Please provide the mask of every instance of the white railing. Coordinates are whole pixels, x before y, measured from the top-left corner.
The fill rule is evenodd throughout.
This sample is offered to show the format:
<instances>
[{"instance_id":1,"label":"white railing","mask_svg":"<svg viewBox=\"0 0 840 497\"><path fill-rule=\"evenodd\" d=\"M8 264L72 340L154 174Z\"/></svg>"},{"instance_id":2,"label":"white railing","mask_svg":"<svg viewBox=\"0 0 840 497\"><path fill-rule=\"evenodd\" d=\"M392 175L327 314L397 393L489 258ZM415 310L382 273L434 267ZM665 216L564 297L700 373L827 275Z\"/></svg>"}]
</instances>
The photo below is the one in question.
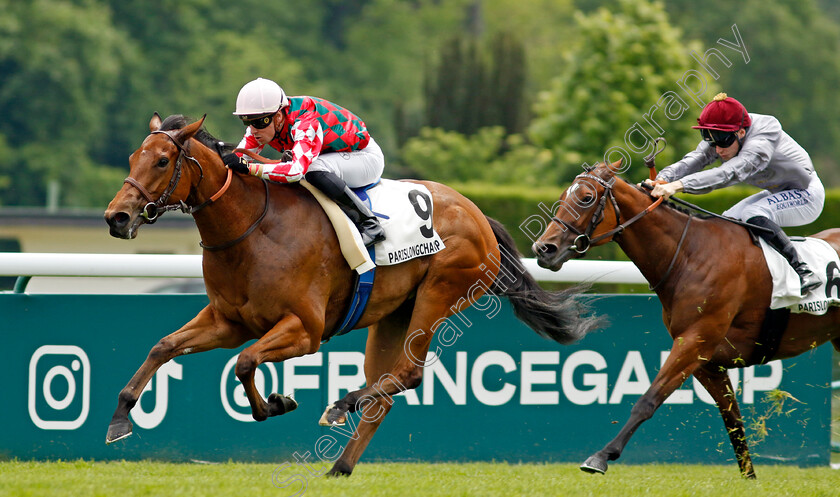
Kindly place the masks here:
<instances>
[{"instance_id":1,"label":"white railing","mask_svg":"<svg viewBox=\"0 0 840 497\"><path fill-rule=\"evenodd\" d=\"M0 253L0 276L61 276L128 277L202 277L201 255L123 254L5 253Z\"/></svg>"},{"instance_id":2,"label":"white railing","mask_svg":"<svg viewBox=\"0 0 840 497\"><path fill-rule=\"evenodd\" d=\"M49 253L0 253L0 276L37 277L130 277L173 278L197 278L202 276L201 255L114 254L71 254ZM524 265L538 281L551 282L624 283L644 283L645 281L638 269L629 261L583 261L575 260L567 262L559 272L553 272L539 267L534 259L523 259Z\"/></svg>"}]
</instances>

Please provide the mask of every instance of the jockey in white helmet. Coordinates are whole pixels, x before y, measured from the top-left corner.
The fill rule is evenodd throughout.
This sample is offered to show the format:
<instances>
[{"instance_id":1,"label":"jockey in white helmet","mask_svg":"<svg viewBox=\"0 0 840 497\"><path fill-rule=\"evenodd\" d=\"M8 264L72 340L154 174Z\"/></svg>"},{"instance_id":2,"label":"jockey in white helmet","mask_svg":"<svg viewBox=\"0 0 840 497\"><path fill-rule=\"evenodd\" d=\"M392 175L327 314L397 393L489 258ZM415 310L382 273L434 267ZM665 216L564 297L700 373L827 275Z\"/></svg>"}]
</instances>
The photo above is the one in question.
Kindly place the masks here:
<instances>
[{"instance_id":1,"label":"jockey in white helmet","mask_svg":"<svg viewBox=\"0 0 840 497\"><path fill-rule=\"evenodd\" d=\"M366 186L379 180L384 168L384 155L370 135L364 122L350 111L323 99L306 96L287 96L280 86L268 79L259 78L244 85L237 96L235 115L239 116L246 128L246 132L238 147L259 153L267 144L290 159L278 164L259 164L246 162L240 155L230 154L224 158L225 164L236 172L258 176L275 182L288 183L305 179L337 203L358 227L364 243L368 247L385 239L384 231L373 213L350 188Z\"/></svg>"}]
</instances>

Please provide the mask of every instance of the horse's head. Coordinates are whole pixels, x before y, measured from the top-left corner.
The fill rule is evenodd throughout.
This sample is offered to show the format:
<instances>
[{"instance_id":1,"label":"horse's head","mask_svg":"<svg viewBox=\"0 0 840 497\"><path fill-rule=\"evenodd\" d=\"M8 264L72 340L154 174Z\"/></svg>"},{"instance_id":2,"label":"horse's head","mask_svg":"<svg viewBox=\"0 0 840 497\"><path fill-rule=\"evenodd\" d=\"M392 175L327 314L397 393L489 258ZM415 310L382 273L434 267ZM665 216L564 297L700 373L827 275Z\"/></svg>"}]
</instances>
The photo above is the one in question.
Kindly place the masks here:
<instances>
[{"instance_id":1,"label":"horse's head","mask_svg":"<svg viewBox=\"0 0 840 497\"><path fill-rule=\"evenodd\" d=\"M551 209L555 214L542 236L533 244L532 249L540 266L557 271L569 259L583 257L590 247L609 242L613 235L600 236L619 225L619 214L612 191L615 180L615 172L621 168L621 160L611 164L600 164L577 176L571 185L561 196Z\"/></svg>"},{"instance_id":2,"label":"horse's head","mask_svg":"<svg viewBox=\"0 0 840 497\"><path fill-rule=\"evenodd\" d=\"M191 139L201 128L205 117L193 123L184 125L185 121L182 116L171 116L164 122L156 112L149 123L150 132L141 145L129 158L130 172L122 187L110 203L105 213L105 219L110 227L110 234L115 237L128 239L136 237L139 226L146 223L153 223L164 211L182 207L191 189L201 179L203 173L199 164L189 153Z\"/></svg>"}]
</instances>

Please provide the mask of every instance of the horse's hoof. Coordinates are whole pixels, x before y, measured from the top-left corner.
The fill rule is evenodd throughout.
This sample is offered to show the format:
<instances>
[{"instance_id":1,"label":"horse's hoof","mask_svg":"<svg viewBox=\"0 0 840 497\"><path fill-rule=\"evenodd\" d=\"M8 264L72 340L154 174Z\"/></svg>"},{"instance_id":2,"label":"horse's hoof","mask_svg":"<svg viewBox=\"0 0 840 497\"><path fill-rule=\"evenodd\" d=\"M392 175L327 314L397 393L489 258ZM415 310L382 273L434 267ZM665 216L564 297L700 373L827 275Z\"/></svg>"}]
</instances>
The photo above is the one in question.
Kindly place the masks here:
<instances>
[{"instance_id":1,"label":"horse's hoof","mask_svg":"<svg viewBox=\"0 0 840 497\"><path fill-rule=\"evenodd\" d=\"M348 477L352 474L349 472L337 471L333 469L328 472L324 475L327 477L335 478L340 477Z\"/></svg>"},{"instance_id":2,"label":"horse's hoof","mask_svg":"<svg viewBox=\"0 0 840 497\"><path fill-rule=\"evenodd\" d=\"M106 436L105 444L110 444L128 437L132 434L133 426L131 422L126 417L126 419L110 423Z\"/></svg>"},{"instance_id":3,"label":"horse's hoof","mask_svg":"<svg viewBox=\"0 0 840 497\"><path fill-rule=\"evenodd\" d=\"M327 406L327 407L319 420L319 425L324 426L344 426L346 421L346 414L343 410L336 408L334 403Z\"/></svg>"},{"instance_id":4,"label":"horse's hoof","mask_svg":"<svg viewBox=\"0 0 840 497\"><path fill-rule=\"evenodd\" d=\"M351 475L353 468L348 467L345 463L340 462L342 461L337 461L333 467L325 476L332 477L348 477Z\"/></svg>"},{"instance_id":5,"label":"horse's hoof","mask_svg":"<svg viewBox=\"0 0 840 497\"><path fill-rule=\"evenodd\" d=\"M271 393L267 399L268 407L268 416L275 416L284 414L293 411L298 407L298 403L293 398L276 393Z\"/></svg>"},{"instance_id":6,"label":"horse's hoof","mask_svg":"<svg viewBox=\"0 0 840 497\"><path fill-rule=\"evenodd\" d=\"M597 456L591 456L579 467L582 471L590 473L596 473L605 474L608 468L608 465L606 460Z\"/></svg>"}]
</instances>

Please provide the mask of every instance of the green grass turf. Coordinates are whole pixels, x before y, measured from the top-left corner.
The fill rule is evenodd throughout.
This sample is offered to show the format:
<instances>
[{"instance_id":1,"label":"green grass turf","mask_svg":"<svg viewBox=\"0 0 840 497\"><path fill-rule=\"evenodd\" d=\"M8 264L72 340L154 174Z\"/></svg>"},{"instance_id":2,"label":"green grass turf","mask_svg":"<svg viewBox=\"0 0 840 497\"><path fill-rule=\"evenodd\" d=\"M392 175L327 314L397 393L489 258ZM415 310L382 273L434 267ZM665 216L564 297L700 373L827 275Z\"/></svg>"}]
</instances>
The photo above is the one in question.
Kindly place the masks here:
<instances>
[{"instance_id":1,"label":"green grass turf","mask_svg":"<svg viewBox=\"0 0 840 497\"><path fill-rule=\"evenodd\" d=\"M307 477L306 489L296 482L279 489L272 484L275 465L234 463L218 464L178 464L154 462L95 462L79 461L40 462L0 461L0 496L232 496L238 497L299 495L314 496L368 497L453 496L688 496L756 496L836 496L840 494L840 473L829 468L802 468L783 466L757 466L758 481L742 480L734 466L681 465L624 465L614 462L606 475L592 475L581 472L575 464L514 464L492 463L442 464L407 463L361 463L350 478ZM303 469L298 467L285 469L278 473L284 481Z\"/></svg>"}]
</instances>

